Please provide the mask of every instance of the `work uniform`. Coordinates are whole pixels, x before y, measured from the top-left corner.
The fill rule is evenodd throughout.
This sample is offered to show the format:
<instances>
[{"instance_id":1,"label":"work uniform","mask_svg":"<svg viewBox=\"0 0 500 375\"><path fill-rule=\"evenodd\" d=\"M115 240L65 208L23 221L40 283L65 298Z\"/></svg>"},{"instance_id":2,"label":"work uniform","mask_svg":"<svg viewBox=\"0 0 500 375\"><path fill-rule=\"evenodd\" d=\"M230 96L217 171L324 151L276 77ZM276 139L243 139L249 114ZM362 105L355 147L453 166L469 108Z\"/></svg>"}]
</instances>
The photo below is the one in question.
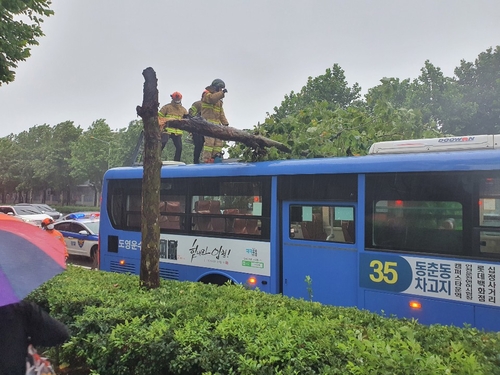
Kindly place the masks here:
<instances>
[{"instance_id":1,"label":"work uniform","mask_svg":"<svg viewBox=\"0 0 500 375\"><path fill-rule=\"evenodd\" d=\"M194 161L193 159L194 164L198 164L205 140L205 138L203 135L192 133L192 137L194 146ZM202 101L200 100L193 103L189 110L189 115L192 117L201 116Z\"/></svg>"},{"instance_id":2,"label":"work uniform","mask_svg":"<svg viewBox=\"0 0 500 375\"><path fill-rule=\"evenodd\" d=\"M68 254L66 245L63 234L62 233L55 229L44 229L46 233L52 236L60 241L64 244L65 251L65 255L66 259L68 258L69 254Z\"/></svg>"},{"instance_id":3,"label":"work uniform","mask_svg":"<svg viewBox=\"0 0 500 375\"><path fill-rule=\"evenodd\" d=\"M170 128L165 126L162 131L161 138L161 150L163 151L170 137L173 142L176 149L174 159L174 161L180 161L182 150L182 130L174 128ZM182 119L184 115L187 115L187 111L181 104L175 103L173 99L172 102L163 106L160 110L158 116L166 119L167 123L172 120L178 120Z\"/></svg>"},{"instance_id":4,"label":"work uniform","mask_svg":"<svg viewBox=\"0 0 500 375\"><path fill-rule=\"evenodd\" d=\"M224 113L222 100L226 94L222 91L216 91L211 85L206 88L207 92L202 96L201 116L207 121L213 124L228 126L228 121ZM214 156L221 154L223 143L223 141L219 139L209 137L205 137L205 143L203 149L203 156L204 162L209 162L213 161Z\"/></svg>"}]
</instances>

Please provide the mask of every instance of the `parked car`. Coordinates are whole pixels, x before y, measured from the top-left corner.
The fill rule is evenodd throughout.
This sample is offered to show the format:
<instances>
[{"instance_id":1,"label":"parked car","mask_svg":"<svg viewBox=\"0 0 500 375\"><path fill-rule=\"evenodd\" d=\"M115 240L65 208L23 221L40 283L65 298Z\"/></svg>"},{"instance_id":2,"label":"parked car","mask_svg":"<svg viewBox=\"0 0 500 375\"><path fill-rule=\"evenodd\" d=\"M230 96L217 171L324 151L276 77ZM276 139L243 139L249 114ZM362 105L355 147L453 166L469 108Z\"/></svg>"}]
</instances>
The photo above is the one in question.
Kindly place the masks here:
<instances>
[{"instance_id":1,"label":"parked car","mask_svg":"<svg viewBox=\"0 0 500 375\"><path fill-rule=\"evenodd\" d=\"M0 208L0 212L18 217L22 219L22 220L26 222L37 226L41 226L42 221L47 218L51 218L52 217L41 212L38 208L31 206L19 206L13 205L15 206L2 205Z\"/></svg>"},{"instance_id":2,"label":"parked car","mask_svg":"<svg viewBox=\"0 0 500 375\"><path fill-rule=\"evenodd\" d=\"M60 220L54 224L55 229L61 232L64 238L67 248L68 254L88 257L93 260L93 267L98 263L98 244L99 222L99 218L81 218L79 219Z\"/></svg>"},{"instance_id":3,"label":"parked car","mask_svg":"<svg viewBox=\"0 0 500 375\"><path fill-rule=\"evenodd\" d=\"M32 203L33 204L27 203L19 203L15 205L18 206L33 206L38 208L41 212L46 214L50 216L55 220L60 220L63 216L63 214L46 204Z\"/></svg>"}]
</instances>

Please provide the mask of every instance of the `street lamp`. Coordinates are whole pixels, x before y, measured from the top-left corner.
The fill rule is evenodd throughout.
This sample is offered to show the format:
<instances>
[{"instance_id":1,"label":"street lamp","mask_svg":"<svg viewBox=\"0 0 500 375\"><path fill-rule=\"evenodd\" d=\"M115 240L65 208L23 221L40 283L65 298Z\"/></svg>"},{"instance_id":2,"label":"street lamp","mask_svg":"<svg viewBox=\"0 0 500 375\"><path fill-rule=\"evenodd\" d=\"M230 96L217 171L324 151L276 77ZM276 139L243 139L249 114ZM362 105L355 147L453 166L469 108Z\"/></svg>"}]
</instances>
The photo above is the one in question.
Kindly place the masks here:
<instances>
[{"instance_id":1,"label":"street lamp","mask_svg":"<svg viewBox=\"0 0 500 375\"><path fill-rule=\"evenodd\" d=\"M110 160L111 150L111 142L105 141L101 139L97 138L93 136L90 136L90 139L96 140L100 142L104 143L108 145L108 152L107 165L107 169L109 169Z\"/></svg>"}]
</instances>

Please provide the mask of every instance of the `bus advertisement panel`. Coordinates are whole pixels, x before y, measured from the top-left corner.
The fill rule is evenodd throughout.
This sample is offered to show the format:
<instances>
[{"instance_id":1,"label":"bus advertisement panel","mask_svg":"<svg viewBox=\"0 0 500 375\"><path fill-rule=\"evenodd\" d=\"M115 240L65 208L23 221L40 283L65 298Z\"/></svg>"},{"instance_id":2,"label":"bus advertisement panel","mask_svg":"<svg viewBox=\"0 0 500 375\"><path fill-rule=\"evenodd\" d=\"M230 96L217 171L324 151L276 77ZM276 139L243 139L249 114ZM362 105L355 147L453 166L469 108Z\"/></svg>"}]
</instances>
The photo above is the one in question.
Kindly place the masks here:
<instances>
[{"instance_id":1,"label":"bus advertisement panel","mask_svg":"<svg viewBox=\"0 0 500 375\"><path fill-rule=\"evenodd\" d=\"M228 239L201 237L196 236L192 237L169 235L162 235L160 241L160 262L207 268L246 273L265 276L270 276L270 248L269 243L253 241L236 241Z\"/></svg>"}]
</instances>

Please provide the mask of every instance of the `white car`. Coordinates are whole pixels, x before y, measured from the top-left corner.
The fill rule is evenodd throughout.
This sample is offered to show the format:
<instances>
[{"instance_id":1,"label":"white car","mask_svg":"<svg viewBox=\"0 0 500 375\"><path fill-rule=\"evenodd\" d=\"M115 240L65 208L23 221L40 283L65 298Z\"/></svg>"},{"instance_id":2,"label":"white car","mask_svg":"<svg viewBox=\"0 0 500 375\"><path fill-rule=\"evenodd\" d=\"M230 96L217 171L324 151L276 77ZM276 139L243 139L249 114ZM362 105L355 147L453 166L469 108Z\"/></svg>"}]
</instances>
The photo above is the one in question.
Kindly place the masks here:
<instances>
[{"instance_id":1,"label":"white car","mask_svg":"<svg viewBox=\"0 0 500 375\"><path fill-rule=\"evenodd\" d=\"M63 214L46 204L38 203L30 203L32 204L26 203L19 203L15 205L17 206L33 206L40 210L41 212L46 214L52 217L53 219L54 220L58 220L62 218Z\"/></svg>"},{"instance_id":2,"label":"white car","mask_svg":"<svg viewBox=\"0 0 500 375\"><path fill-rule=\"evenodd\" d=\"M10 206L2 205L0 208L0 212L18 217L22 219L22 220L26 222L40 227L43 220L47 218L51 219L51 216L43 213L35 207L31 206Z\"/></svg>"},{"instance_id":3,"label":"white car","mask_svg":"<svg viewBox=\"0 0 500 375\"><path fill-rule=\"evenodd\" d=\"M69 256L70 255L75 255L88 257L92 259L95 265L98 261L98 244L99 222L99 218L67 220L58 221L54 225L55 229L61 232L64 238Z\"/></svg>"}]
</instances>

